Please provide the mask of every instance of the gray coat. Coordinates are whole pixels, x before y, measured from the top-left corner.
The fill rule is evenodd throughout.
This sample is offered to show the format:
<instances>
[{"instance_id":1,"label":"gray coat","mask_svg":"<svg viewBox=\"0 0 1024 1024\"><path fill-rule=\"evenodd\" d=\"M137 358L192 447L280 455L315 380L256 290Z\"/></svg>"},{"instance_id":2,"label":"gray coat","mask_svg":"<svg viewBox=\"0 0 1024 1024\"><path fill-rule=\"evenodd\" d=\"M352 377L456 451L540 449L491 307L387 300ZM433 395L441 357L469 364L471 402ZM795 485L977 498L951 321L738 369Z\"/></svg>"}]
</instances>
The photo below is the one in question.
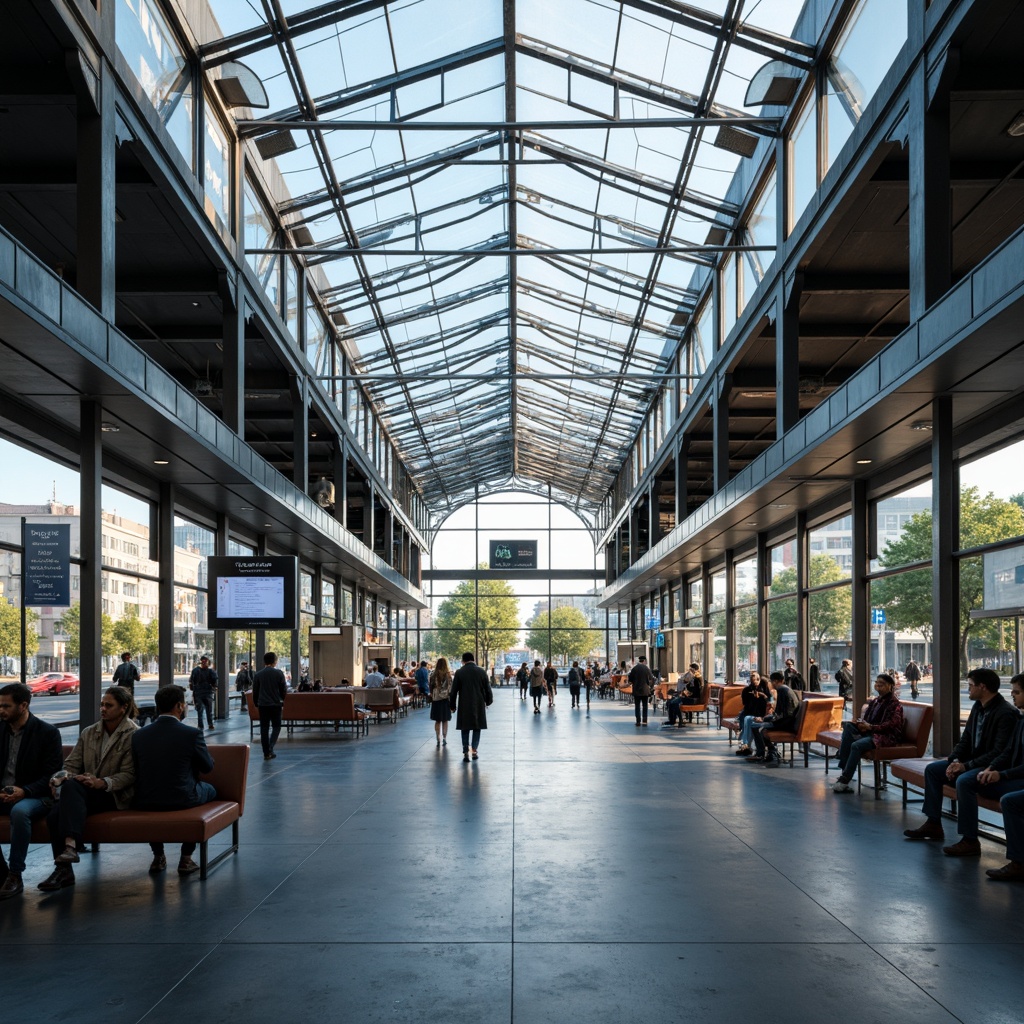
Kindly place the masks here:
<instances>
[{"instance_id":1,"label":"gray coat","mask_svg":"<svg viewBox=\"0 0 1024 1024\"><path fill-rule=\"evenodd\" d=\"M455 673L450 696L453 708L457 710L456 728L460 730L483 730L487 728L486 709L494 700L487 673L475 663L467 662Z\"/></svg>"}]
</instances>

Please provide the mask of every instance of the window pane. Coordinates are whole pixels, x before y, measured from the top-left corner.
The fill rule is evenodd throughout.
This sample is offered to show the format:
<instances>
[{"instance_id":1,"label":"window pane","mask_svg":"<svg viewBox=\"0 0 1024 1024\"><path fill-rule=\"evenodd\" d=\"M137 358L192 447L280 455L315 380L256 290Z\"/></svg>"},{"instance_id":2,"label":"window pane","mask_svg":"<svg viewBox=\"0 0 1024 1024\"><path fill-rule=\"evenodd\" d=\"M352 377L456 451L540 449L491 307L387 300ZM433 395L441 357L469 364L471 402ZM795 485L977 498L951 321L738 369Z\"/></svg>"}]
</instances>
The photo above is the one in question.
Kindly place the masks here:
<instances>
[{"instance_id":1,"label":"window pane","mask_svg":"<svg viewBox=\"0 0 1024 1024\"><path fill-rule=\"evenodd\" d=\"M793 592L797 589L796 564L796 543L795 539L772 548L769 553L771 569L771 594L777 594Z\"/></svg>"},{"instance_id":2,"label":"window pane","mask_svg":"<svg viewBox=\"0 0 1024 1024\"><path fill-rule=\"evenodd\" d=\"M789 225L791 231L817 189L817 146L814 99L813 94L805 104L795 122L790 134L789 155L790 200Z\"/></svg>"},{"instance_id":3,"label":"window pane","mask_svg":"<svg viewBox=\"0 0 1024 1024\"><path fill-rule=\"evenodd\" d=\"M231 188L231 151L229 137L213 113L207 108L205 121L204 174L205 206L208 217L220 231L229 231L231 226L230 210Z\"/></svg>"},{"instance_id":4,"label":"window pane","mask_svg":"<svg viewBox=\"0 0 1024 1024\"><path fill-rule=\"evenodd\" d=\"M839 587L809 595L808 606L810 634L809 639L810 656L816 660L820 672L829 679L821 679L822 691L838 693L838 686L834 679L834 673L840 666L843 659L851 657L851 633L852 591L850 586L845 584ZM814 562L812 558L811 568L813 577Z\"/></svg>"},{"instance_id":5,"label":"window pane","mask_svg":"<svg viewBox=\"0 0 1024 1024\"><path fill-rule=\"evenodd\" d=\"M1020 467L1024 458L1024 440L962 466L960 473L960 548L969 548L1024 535L1024 486L1021 482Z\"/></svg>"},{"instance_id":6,"label":"window pane","mask_svg":"<svg viewBox=\"0 0 1024 1024\"><path fill-rule=\"evenodd\" d=\"M757 556L735 563L735 600L737 604L747 601L755 601L757 596Z\"/></svg>"},{"instance_id":7,"label":"window pane","mask_svg":"<svg viewBox=\"0 0 1024 1024\"><path fill-rule=\"evenodd\" d=\"M879 501L876 506L877 541L879 558L871 562L871 571L883 568L893 568L919 561L930 561L932 540L931 485L929 481L901 494Z\"/></svg>"},{"instance_id":8,"label":"window pane","mask_svg":"<svg viewBox=\"0 0 1024 1024\"><path fill-rule=\"evenodd\" d=\"M787 658L796 658L796 638L797 604L796 597L770 602L768 608L768 648L766 652L768 661L767 671L781 671Z\"/></svg>"},{"instance_id":9,"label":"window pane","mask_svg":"<svg viewBox=\"0 0 1024 1024\"><path fill-rule=\"evenodd\" d=\"M736 610L734 614L734 621L737 649L736 676L726 676L732 681L745 680L752 670L759 670L757 618L755 605Z\"/></svg>"},{"instance_id":10,"label":"window pane","mask_svg":"<svg viewBox=\"0 0 1024 1024\"><path fill-rule=\"evenodd\" d=\"M193 166L191 129L193 104L190 73L182 51L179 47L155 0L119 0L115 14L115 35L117 47L141 85L189 166Z\"/></svg>"},{"instance_id":11,"label":"window pane","mask_svg":"<svg viewBox=\"0 0 1024 1024\"><path fill-rule=\"evenodd\" d=\"M722 336L724 342L736 321L737 310L736 262L733 256L729 255L723 260L721 268Z\"/></svg>"},{"instance_id":12,"label":"window pane","mask_svg":"<svg viewBox=\"0 0 1024 1024\"><path fill-rule=\"evenodd\" d=\"M875 616L880 610L885 616L885 623L871 625L871 661L870 672L873 677L878 671L892 668L902 672L912 656L922 667L922 672L926 673L931 660L931 642L933 631L932 572L930 568L898 573L886 578L872 581L869 594L871 608Z\"/></svg>"},{"instance_id":13,"label":"window pane","mask_svg":"<svg viewBox=\"0 0 1024 1024\"><path fill-rule=\"evenodd\" d=\"M809 532L810 568L811 586L815 585L815 556L824 556L832 562L838 571L838 575L831 577L825 573L824 569L819 570L820 583L830 582L834 578L849 578L852 573L852 520L849 515Z\"/></svg>"}]
</instances>

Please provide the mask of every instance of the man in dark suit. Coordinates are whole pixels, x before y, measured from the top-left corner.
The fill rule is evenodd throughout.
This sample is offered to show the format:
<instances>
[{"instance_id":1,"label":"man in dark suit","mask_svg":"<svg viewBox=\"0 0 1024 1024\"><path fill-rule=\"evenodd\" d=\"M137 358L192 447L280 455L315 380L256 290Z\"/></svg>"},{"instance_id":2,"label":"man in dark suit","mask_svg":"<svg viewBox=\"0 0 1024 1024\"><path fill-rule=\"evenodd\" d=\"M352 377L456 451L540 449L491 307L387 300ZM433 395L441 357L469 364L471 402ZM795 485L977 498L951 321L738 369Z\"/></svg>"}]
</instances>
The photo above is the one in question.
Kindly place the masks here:
<instances>
[{"instance_id":1,"label":"man in dark suit","mask_svg":"<svg viewBox=\"0 0 1024 1024\"><path fill-rule=\"evenodd\" d=\"M168 685L157 690L155 699L158 715L156 721L146 728L137 730L131 739L136 768L134 807L144 810L173 810L197 806L214 800L217 794L212 784L201 780L198 776L213 769L213 761L206 744L202 730L185 725L186 706L184 689L176 685ZM178 871L181 876L200 870L192 858L196 843L182 843ZM163 843L150 843L154 859L149 870L152 875L161 872L167 868Z\"/></svg>"},{"instance_id":2,"label":"man in dark suit","mask_svg":"<svg viewBox=\"0 0 1024 1024\"><path fill-rule=\"evenodd\" d=\"M16 896L23 892L22 876L34 821L44 818L49 811L49 779L61 769L63 759L60 733L55 727L30 714L31 691L23 683L11 683L0 688L0 814L10 817L11 845L9 865L0 851L0 900Z\"/></svg>"}]
</instances>

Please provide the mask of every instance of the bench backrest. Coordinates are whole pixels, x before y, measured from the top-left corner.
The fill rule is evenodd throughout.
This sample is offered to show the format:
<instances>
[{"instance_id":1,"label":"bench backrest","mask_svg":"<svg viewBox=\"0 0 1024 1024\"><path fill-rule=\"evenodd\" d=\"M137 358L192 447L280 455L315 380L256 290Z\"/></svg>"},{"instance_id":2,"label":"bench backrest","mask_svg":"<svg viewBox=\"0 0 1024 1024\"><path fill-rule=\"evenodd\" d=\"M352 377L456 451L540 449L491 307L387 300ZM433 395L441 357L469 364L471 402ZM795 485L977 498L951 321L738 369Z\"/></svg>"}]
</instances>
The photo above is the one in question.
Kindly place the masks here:
<instances>
[{"instance_id":1,"label":"bench backrest","mask_svg":"<svg viewBox=\"0 0 1024 1024\"><path fill-rule=\"evenodd\" d=\"M217 792L218 799L236 801L239 805L239 814L244 813L244 807L250 749L247 744L210 744L209 749L214 762L214 769L201 777L213 785Z\"/></svg>"},{"instance_id":2,"label":"bench backrest","mask_svg":"<svg viewBox=\"0 0 1024 1024\"><path fill-rule=\"evenodd\" d=\"M341 692L308 692L287 694L283 708L282 719L294 721L313 721L321 719L355 719L355 703L353 695L349 692Z\"/></svg>"},{"instance_id":3,"label":"bench backrest","mask_svg":"<svg viewBox=\"0 0 1024 1024\"><path fill-rule=\"evenodd\" d=\"M933 720L934 710L933 705L916 702L902 702L905 720L904 743L915 746L917 751L915 756L922 757L927 747Z\"/></svg>"},{"instance_id":4,"label":"bench backrest","mask_svg":"<svg viewBox=\"0 0 1024 1024\"><path fill-rule=\"evenodd\" d=\"M840 730L842 726L842 714L845 702L843 698L829 694L803 691L800 698L805 701L823 701L828 703L832 710L832 714L827 726L822 728L829 731Z\"/></svg>"},{"instance_id":5,"label":"bench backrest","mask_svg":"<svg viewBox=\"0 0 1024 1024\"><path fill-rule=\"evenodd\" d=\"M797 731L797 741L806 743L814 742L819 732L826 731L839 727L844 702L842 698L815 694L801 701L802 715L798 718Z\"/></svg>"},{"instance_id":6,"label":"bench backrest","mask_svg":"<svg viewBox=\"0 0 1024 1024\"><path fill-rule=\"evenodd\" d=\"M209 744L208 748L214 761L214 767L211 772L202 776L203 780L210 782L217 791L218 799L238 801L240 816L244 811L244 807L250 747L246 744ZM75 747L65 743L62 748L65 760Z\"/></svg>"}]
</instances>

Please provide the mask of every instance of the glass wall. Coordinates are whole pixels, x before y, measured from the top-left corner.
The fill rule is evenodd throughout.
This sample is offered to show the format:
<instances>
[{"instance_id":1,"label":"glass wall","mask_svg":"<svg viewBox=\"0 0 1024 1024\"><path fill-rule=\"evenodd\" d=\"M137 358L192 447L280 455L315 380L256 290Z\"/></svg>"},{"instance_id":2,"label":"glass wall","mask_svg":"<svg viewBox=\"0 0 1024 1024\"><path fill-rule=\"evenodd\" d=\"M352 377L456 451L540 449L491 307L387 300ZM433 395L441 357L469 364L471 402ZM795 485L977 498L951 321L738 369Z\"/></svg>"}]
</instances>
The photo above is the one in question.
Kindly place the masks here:
<instances>
[{"instance_id":1,"label":"glass wall","mask_svg":"<svg viewBox=\"0 0 1024 1024\"><path fill-rule=\"evenodd\" d=\"M224 235L232 230L231 199L232 140L207 103L205 115L204 170L204 189L206 213L216 228Z\"/></svg>"},{"instance_id":2,"label":"glass wall","mask_svg":"<svg viewBox=\"0 0 1024 1024\"><path fill-rule=\"evenodd\" d=\"M115 37L117 47L141 86L189 167L193 169L193 100L191 72L184 55L161 12L157 0L118 0L115 15Z\"/></svg>"}]
</instances>

